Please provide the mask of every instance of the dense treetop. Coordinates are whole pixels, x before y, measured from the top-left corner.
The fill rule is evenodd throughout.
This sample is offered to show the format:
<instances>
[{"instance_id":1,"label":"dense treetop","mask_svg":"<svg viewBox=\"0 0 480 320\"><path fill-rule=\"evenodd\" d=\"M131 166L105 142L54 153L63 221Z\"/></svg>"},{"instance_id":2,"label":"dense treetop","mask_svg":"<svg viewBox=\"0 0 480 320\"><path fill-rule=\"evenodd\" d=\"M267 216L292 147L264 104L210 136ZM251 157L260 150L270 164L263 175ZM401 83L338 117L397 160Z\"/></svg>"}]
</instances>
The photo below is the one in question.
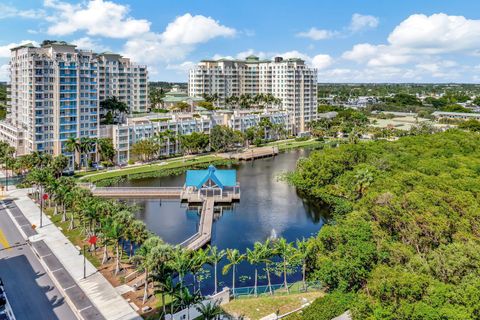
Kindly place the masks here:
<instances>
[{"instance_id":1,"label":"dense treetop","mask_svg":"<svg viewBox=\"0 0 480 320\"><path fill-rule=\"evenodd\" d=\"M297 169L289 178L298 188L333 206L334 216L330 224L321 229L317 237L311 241L312 252L308 259L311 277L324 283L331 291L357 293L356 298L349 306L355 319L478 319L480 312L480 180L480 134L452 130L443 133L405 137L395 142L376 141L365 143L340 145L339 147L312 153L309 158L299 161Z\"/></svg>"}]
</instances>

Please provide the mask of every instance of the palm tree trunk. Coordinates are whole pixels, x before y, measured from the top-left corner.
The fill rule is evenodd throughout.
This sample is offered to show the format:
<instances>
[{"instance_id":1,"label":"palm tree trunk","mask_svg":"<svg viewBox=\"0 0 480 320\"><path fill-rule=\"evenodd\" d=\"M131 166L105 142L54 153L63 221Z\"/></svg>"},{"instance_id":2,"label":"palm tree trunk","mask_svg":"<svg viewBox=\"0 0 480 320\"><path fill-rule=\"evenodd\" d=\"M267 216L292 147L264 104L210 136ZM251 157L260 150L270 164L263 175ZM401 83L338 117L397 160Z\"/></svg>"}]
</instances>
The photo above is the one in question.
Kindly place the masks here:
<instances>
[{"instance_id":1,"label":"palm tree trunk","mask_svg":"<svg viewBox=\"0 0 480 320\"><path fill-rule=\"evenodd\" d=\"M268 284L270 294L273 295L273 293L271 285L271 281L269 267L268 263L266 263L266 269Z\"/></svg>"},{"instance_id":2,"label":"palm tree trunk","mask_svg":"<svg viewBox=\"0 0 480 320\"><path fill-rule=\"evenodd\" d=\"M302 269L302 275L303 281L304 291L307 291L306 280L306 265L305 260L303 260Z\"/></svg>"},{"instance_id":3,"label":"palm tree trunk","mask_svg":"<svg viewBox=\"0 0 480 320\"><path fill-rule=\"evenodd\" d=\"M142 304L145 304L148 298L148 271L149 270L145 269L145 279L144 292Z\"/></svg>"},{"instance_id":4,"label":"palm tree trunk","mask_svg":"<svg viewBox=\"0 0 480 320\"><path fill-rule=\"evenodd\" d=\"M106 242L104 245L104 249L102 261L102 265L106 263L108 260L108 250Z\"/></svg>"},{"instance_id":5,"label":"palm tree trunk","mask_svg":"<svg viewBox=\"0 0 480 320\"><path fill-rule=\"evenodd\" d=\"M163 315L163 319L165 319L166 312L165 299L165 295L163 291L161 295L162 297L162 303Z\"/></svg>"},{"instance_id":6,"label":"palm tree trunk","mask_svg":"<svg viewBox=\"0 0 480 320\"><path fill-rule=\"evenodd\" d=\"M289 290L287 280L287 264L285 256L284 258L284 284L285 288L287 291L288 294L289 292Z\"/></svg>"},{"instance_id":7,"label":"palm tree trunk","mask_svg":"<svg viewBox=\"0 0 480 320\"><path fill-rule=\"evenodd\" d=\"M214 294L217 294L218 290L217 275L217 263L215 260L214 267Z\"/></svg>"},{"instance_id":8,"label":"palm tree trunk","mask_svg":"<svg viewBox=\"0 0 480 320\"><path fill-rule=\"evenodd\" d=\"M119 245L117 240L116 249L116 262L115 275L117 275L120 270L120 264L119 249Z\"/></svg>"},{"instance_id":9,"label":"palm tree trunk","mask_svg":"<svg viewBox=\"0 0 480 320\"><path fill-rule=\"evenodd\" d=\"M235 269L236 269L234 264L233 268L233 272L232 285L233 296L235 299Z\"/></svg>"},{"instance_id":10,"label":"palm tree trunk","mask_svg":"<svg viewBox=\"0 0 480 320\"><path fill-rule=\"evenodd\" d=\"M70 216L70 221L69 230L73 230L74 228L74 216L73 211Z\"/></svg>"},{"instance_id":11,"label":"palm tree trunk","mask_svg":"<svg viewBox=\"0 0 480 320\"><path fill-rule=\"evenodd\" d=\"M257 286L258 282L257 284L258 276L258 270L259 269L255 268L255 278L254 293L255 297L259 296L258 295Z\"/></svg>"}]
</instances>

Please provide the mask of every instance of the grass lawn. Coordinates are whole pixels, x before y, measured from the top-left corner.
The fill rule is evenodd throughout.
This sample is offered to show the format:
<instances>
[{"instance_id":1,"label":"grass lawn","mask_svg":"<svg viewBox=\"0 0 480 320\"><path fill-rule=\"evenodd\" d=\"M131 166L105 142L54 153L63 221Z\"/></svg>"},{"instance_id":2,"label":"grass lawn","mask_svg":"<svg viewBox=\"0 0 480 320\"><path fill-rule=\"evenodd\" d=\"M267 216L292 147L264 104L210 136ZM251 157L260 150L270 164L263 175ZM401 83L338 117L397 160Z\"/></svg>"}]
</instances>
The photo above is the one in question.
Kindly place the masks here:
<instances>
[{"instance_id":1,"label":"grass lawn","mask_svg":"<svg viewBox=\"0 0 480 320\"><path fill-rule=\"evenodd\" d=\"M62 233L75 245L83 249L83 245L86 244L85 237L81 232L81 228L77 226L78 227L72 230L68 230L69 225L69 221L61 222L62 214L53 215L53 208L49 208L44 211L48 214L50 219L56 226L61 228ZM86 249L86 257L96 268L100 267L101 263L100 259L102 258L101 253L97 256L99 254L97 251L97 255L93 254ZM78 224L78 221L75 222Z\"/></svg>"},{"instance_id":2,"label":"grass lawn","mask_svg":"<svg viewBox=\"0 0 480 320\"><path fill-rule=\"evenodd\" d=\"M242 298L234 300L223 306L225 311L234 316L238 316L243 315L250 319L259 319L273 313L279 312L280 315L294 310L302 306L306 301L311 302L317 298L321 297L325 294L321 291L313 291L311 292L294 293L287 295L263 296L256 298Z\"/></svg>"},{"instance_id":3,"label":"grass lawn","mask_svg":"<svg viewBox=\"0 0 480 320\"><path fill-rule=\"evenodd\" d=\"M184 167L189 166L194 164L207 163L213 162L218 160L222 160L223 158L213 155L209 155L205 156L200 156L193 158L182 159L178 159L167 161L163 164L158 163L154 164L147 164L129 168L115 170L104 172L99 173L95 172L88 175L83 175L79 180L83 182L91 182L93 183L105 179L128 175L133 174L144 173L166 169L171 169Z\"/></svg>"}]
</instances>

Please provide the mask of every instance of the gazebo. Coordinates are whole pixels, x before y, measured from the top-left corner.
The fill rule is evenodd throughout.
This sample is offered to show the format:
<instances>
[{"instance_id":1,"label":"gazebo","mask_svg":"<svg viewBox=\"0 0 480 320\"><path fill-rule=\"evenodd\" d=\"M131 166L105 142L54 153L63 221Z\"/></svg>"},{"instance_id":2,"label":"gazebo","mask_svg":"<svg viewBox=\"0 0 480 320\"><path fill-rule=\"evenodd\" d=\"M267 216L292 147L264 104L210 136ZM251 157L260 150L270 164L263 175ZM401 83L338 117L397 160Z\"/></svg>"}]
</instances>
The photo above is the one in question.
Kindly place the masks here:
<instances>
[{"instance_id":1,"label":"gazebo","mask_svg":"<svg viewBox=\"0 0 480 320\"><path fill-rule=\"evenodd\" d=\"M228 192L237 193L239 190L236 174L236 170L222 170L216 169L214 165L210 165L207 170L187 170L186 176L185 189L190 192L198 192L198 196L203 195L207 196L211 195L215 196L217 189L220 196L223 196L224 191Z\"/></svg>"}]
</instances>

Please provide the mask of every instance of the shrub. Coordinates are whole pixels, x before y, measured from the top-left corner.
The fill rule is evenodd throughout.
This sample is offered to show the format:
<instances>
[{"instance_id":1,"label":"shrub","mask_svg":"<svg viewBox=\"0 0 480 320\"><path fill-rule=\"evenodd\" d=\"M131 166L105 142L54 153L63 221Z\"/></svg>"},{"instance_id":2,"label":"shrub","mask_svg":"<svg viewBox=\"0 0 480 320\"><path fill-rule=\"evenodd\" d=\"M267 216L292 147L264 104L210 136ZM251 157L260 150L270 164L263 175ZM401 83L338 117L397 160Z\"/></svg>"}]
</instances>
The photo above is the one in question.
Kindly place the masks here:
<instances>
[{"instance_id":1,"label":"shrub","mask_svg":"<svg viewBox=\"0 0 480 320\"><path fill-rule=\"evenodd\" d=\"M310 306L305 309L302 313L301 320L329 320L342 314L347 310L348 310L350 305L353 301L355 296L351 293L346 294L338 291L335 291L321 298L316 299Z\"/></svg>"}]
</instances>

